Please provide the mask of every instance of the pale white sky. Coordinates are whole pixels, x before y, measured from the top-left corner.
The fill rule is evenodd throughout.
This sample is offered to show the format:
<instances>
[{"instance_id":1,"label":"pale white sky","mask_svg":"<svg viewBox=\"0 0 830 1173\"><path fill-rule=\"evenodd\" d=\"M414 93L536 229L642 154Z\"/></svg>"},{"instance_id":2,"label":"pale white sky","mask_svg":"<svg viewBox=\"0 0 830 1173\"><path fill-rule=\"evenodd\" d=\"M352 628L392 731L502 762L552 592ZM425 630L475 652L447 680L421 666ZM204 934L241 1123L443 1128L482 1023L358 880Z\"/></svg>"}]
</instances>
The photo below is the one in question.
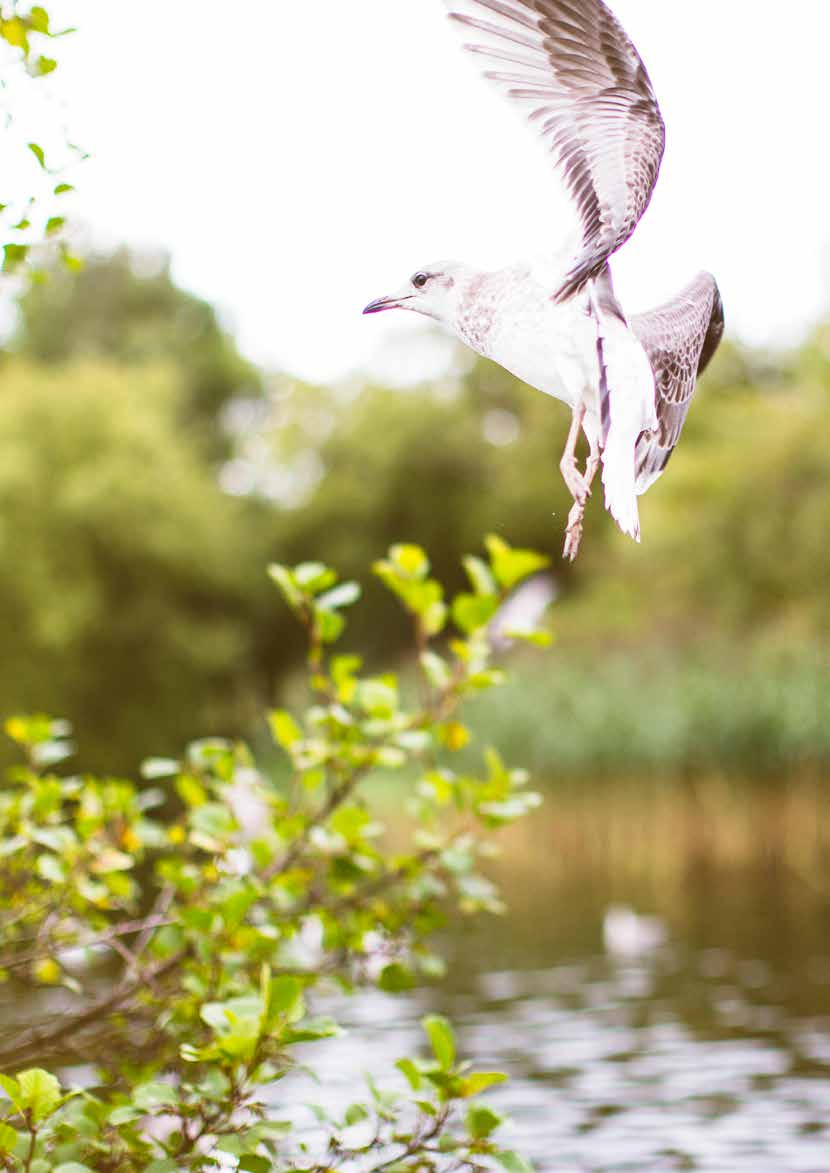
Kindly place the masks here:
<instances>
[{"instance_id":1,"label":"pale white sky","mask_svg":"<svg viewBox=\"0 0 830 1173\"><path fill-rule=\"evenodd\" d=\"M401 314L362 319L361 308L434 258L453 257L492 266L544 249L562 228L564 207L546 157L513 111L479 79L447 27L441 0L60 0L49 6L80 32L60 44L63 65L54 85L65 99L72 133L94 156L75 176L80 192L73 208L103 241L166 246L179 282L220 305L247 353L264 363L313 379L335 378L368 363L384 342L415 354L417 322ZM830 304L830 155L828 148L827 46L830 41L830 4L821 0L613 0L613 7L638 45L653 80L668 128L667 156L651 210L615 264L618 294L630 310L644 309L673 292L702 266L712 269L721 284L731 330L754 343L792 340Z\"/></svg>"}]
</instances>

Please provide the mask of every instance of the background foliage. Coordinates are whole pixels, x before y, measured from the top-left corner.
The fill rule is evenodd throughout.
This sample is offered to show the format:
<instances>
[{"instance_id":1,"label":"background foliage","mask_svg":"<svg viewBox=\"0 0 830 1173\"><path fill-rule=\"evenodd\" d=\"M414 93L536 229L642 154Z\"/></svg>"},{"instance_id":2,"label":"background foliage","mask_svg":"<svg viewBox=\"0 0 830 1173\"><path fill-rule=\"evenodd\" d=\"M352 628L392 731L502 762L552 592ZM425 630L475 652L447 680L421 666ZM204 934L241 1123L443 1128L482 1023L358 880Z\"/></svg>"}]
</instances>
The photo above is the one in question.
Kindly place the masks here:
<instances>
[{"instance_id":1,"label":"background foliage","mask_svg":"<svg viewBox=\"0 0 830 1173\"><path fill-rule=\"evenodd\" d=\"M653 771L676 774L710 761L753 775L769 748L770 773L821 765L828 755L816 694L826 683L828 468L821 440L830 418L828 327L821 327L793 354L754 354L727 342L705 381L668 474L642 502L644 542L637 548L614 531L597 500L591 502L584 552L573 571L558 559L567 500L555 463L567 424L564 411L490 364L458 355L453 371L433 383L402 392L366 382L319 388L255 371L237 352L210 308L174 286L165 264L120 254L88 257L83 273L58 272L26 294L4 363L0 418L0 544L16 570L2 584L13 649L0 666L0 699L13 706L46 706L72 716L91 763L133 767L149 742L167 753L184 733L262 734L255 714L290 687L303 651L290 622L273 623L257 569L271 557L297 561L320 548L350 576L401 536L429 547L437 573L456 588L461 582L455 554L490 529L554 557L560 640L550 669L514 693L517 710L551 711L578 686L589 698L560 762L569 773ZM369 588L369 608L355 620L353 639L372 656L402 646L393 606L379 587ZM770 662L799 683L784 706L767 700ZM611 732L623 729L633 756L611 766ZM651 702L635 703L639 687L660 700L659 738L649 717ZM702 750L715 713L718 732Z\"/></svg>"}]
</instances>

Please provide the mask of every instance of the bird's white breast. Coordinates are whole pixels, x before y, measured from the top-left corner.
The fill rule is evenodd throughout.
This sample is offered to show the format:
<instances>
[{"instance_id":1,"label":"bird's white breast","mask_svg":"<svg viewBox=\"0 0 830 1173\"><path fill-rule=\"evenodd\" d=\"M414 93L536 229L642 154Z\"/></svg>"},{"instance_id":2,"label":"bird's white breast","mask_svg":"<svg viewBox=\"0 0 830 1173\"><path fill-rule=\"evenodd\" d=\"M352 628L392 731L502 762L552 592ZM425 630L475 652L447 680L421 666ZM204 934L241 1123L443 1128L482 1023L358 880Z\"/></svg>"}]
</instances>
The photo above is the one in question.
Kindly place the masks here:
<instances>
[{"instance_id":1,"label":"bird's white breast","mask_svg":"<svg viewBox=\"0 0 830 1173\"><path fill-rule=\"evenodd\" d=\"M464 342L479 353L495 361L524 382L574 407L581 399L586 388L596 382L596 328L587 312L587 299L577 298L563 305L555 304L547 289L533 281L525 270L510 270L501 273L484 274L471 285L460 305L455 329Z\"/></svg>"}]
</instances>

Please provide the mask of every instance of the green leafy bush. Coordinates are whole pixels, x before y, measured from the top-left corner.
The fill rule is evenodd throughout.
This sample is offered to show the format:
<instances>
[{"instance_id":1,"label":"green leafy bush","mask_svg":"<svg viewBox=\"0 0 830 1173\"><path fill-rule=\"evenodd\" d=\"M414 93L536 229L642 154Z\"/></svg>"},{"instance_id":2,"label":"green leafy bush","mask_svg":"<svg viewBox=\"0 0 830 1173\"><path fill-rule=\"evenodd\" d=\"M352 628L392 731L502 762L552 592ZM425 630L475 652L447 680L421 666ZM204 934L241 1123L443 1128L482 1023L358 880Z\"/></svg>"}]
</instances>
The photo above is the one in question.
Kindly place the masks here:
<instances>
[{"instance_id":1,"label":"green leafy bush","mask_svg":"<svg viewBox=\"0 0 830 1173\"><path fill-rule=\"evenodd\" d=\"M497 1141L502 1118L478 1098L505 1075L472 1070L458 1059L450 1025L439 1017L424 1020L429 1054L402 1058L390 1090L372 1083L342 1117L318 1109L320 1144L314 1152L269 1105L268 1089L300 1062L314 1070L313 1044L340 1034L338 1023L320 1013L327 988L351 990L370 983L394 994L442 972L430 938L451 905L467 913L500 911L498 892L480 870L491 832L520 818L539 804L524 775L487 749L480 769L457 768L457 754L471 739L461 716L466 699L503 683L492 661L491 621L513 588L546 564L546 559L490 538L487 559L465 559L471 590L448 599L421 548L397 545L374 570L409 615L421 673L412 698L394 673L366 674L358 657L335 653L348 610L362 591L321 563L271 567L271 576L308 635L309 706L303 714L274 711L270 728L291 765L291 783L282 787L259 770L248 747L219 740L194 743L181 760L151 759L144 766L145 785L58 771L72 751L67 724L43 718L11 719L6 730L25 753L25 764L11 769L0 803L0 965L6 983L38 982L50 1005L38 1021L7 1026L0 1048L0 1085L9 1102L0 1114L0 1167L31 1172L173 1173L177 1170L332 1170L478 1170L496 1163L515 1173L527 1166ZM363 783L390 770L407 774L409 799L406 839L389 843ZM96 1064L96 1086L68 1090L51 1071L78 1059Z\"/></svg>"}]
</instances>

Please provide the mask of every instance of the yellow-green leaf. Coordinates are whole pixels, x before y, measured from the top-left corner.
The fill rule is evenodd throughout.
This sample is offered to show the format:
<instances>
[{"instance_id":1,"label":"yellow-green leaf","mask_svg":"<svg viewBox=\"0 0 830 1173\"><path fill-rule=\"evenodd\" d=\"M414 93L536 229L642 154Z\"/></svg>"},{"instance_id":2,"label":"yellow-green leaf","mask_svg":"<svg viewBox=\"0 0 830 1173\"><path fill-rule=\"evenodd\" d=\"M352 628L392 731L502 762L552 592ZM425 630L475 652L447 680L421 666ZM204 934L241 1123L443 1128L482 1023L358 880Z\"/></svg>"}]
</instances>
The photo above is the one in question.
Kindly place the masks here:
<instances>
[{"instance_id":1,"label":"yellow-green leaf","mask_svg":"<svg viewBox=\"0 0 830 1173\"><path fill-rule=\"evenodd\" d=\"M452 1029L448 1021L443 1016L431 1015L423 1019L422 1025L430 1041L436 1059L443 1072L451 1070L455 1061L455 1043Z\"/></svg>"},{"instance_id":2,"label":"yellow-green leaf","mask_svg":"<svg viewBox=\"0 0 830 1173\"><path fill-rule=\"evenodd\" d=\"M62 1101L62 1095L60 1085L56 1077L42 1068L27 1069L16 1076L19 1087L19 1103L24 1110L30 1111L34 1121L39 1122L52 1114Z\"/></svg>"},{"instance_id":3,"label":"yellow-green leaf","mask_svg":"<svg viewBox=\"0 0 830 1173\"><path fill-rule=\"evenodd\" d=\"M269 716L269 723L272 735L277 743L284 749L288 750L303 739L303 733L294 719L289 713L283 710L275 710Z\"/></svg>"}]
</instances>

